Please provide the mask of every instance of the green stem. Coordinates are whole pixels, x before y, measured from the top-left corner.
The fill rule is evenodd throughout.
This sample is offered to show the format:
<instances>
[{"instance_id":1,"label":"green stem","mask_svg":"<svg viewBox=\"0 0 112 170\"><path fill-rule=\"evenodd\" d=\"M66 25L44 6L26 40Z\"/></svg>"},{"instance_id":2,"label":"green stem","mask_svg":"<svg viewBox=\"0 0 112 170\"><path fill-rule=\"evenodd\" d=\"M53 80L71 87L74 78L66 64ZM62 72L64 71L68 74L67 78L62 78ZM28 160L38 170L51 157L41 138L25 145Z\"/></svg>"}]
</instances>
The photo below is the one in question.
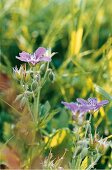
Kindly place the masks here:
<instances>
[{"instance_id":1,"label":"green stem","mask_svg":"<svg viewBox=\"0 0 112 170\"><path fill-rule=\"evenodd\" d=\"M35 121L34 119L34 115L32 113L30 106L29 101L27 101L28 110L29 110L32 120Z\"/></svg>"},{"instance_id":2,"label":"green stem","mask_svg":"<svg viewBox=\"0 0 112 170\"><path fill-rule=\"evenodd\" d=\"M42 83L42 87L44 85L46 80L47 74L47 72L49 68L49 63L48 61L46 70Z\"/></svg>"},{"instance_id":3,"label":"green stem","mask_svg":"<svg viewBox=\"0 0 112 170\"><path fill-rule=\"evenodd\" d=\"M85 138L86 138L89 127L92 116L91 112L90 115L88 122L86 126Z\"/></svg>"},{"instance_id":4,"label":"green stem","mask_svg":"<svg viewBox=\"0 0 112 170\"><path fill-rule=\"evenodd\" d=\"M36 101L37 108L36 106L37 110L36 113L37 113L35 117L37 118L35 118L37 123L38 121L39 123L39 107L40 95L41 89L44 84L45 84L47 73L49 67L49 63L48 61L46 71L42 82L40 84L38 89L37 102Z\"/></svg>"},{"instance_id":5,"label":"green stem","mask_svg":"<svg viewBox=\"0 0 112 170\"><path fill-rule=\"evenodd\" d=\"M36 123L38 121L39 123L39 106L40 94L41 89L40 86L38 90L37 101L37 110L36 119Z\"/></svg>"},{"instance_id":6,"label":"green stem","mask_svg":"<svg viewBox=\"0 0 112 170\"><path fill-rule=\"evenodd\" d=\"M100 159L101 155L99 154L96 159L86 170L90 170L95 166L99 159Z\"/></svg>"}]
</instances>

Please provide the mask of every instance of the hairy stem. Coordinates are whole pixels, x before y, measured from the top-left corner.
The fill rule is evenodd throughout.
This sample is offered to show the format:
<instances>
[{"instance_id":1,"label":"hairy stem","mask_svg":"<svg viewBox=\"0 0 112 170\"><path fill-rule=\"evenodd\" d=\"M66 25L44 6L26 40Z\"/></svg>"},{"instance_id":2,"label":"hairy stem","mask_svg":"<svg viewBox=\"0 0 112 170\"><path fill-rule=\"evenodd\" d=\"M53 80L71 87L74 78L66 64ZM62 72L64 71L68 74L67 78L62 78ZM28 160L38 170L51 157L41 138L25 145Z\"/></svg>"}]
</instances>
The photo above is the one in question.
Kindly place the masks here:
<instances>
[{"instance_id":1,"label":"hairy stem","mask_svg":"<svg viewBox=\"0 0 112 170\"><path fill-rule=\"evenodd\" d=\"M49 63L48 61L45 74L42 82L42 87L44 85L46 80L47 74L47 72L49 68Z\"/></svg>"},{"instance_id":2,"label":"hairy stem","mask_svg":"<svg viewBox=\"0 0 112 170\"><path fill-rule=\"evenodd\" d=\"M35 122L34 116L31 110L30 105L28 100L27 102L28 110L29 110L31 117L34 123L34 120Z\"/></svg>"},{"instance_id":3,"label":"hairy stem","mask_svg":"<svg viewBox=\"0 0 112 170\"><path fill-rule=\"evenodd\" d=\"M90 115L86 128L85 137L86 138L88 131L91 120L92 116L91 112Z\"/></svg>"},{"instance_id":4,"label":"hairy stem","mask_svg":"<svg viewBox=\"0 0 112 170\"><path fill-rule=\"evenodd\" d=\"M91 168L93 168L96 164L100 158L102 156L99 154L96 159L86 170L91 170Z\"/></svg>"},{"instance_id":5,"label":"hairy stem","mask_svg":"<svg viewBox=\"0 0 112 170\"><path fill-rule=\"evenodd\" d=\"M48 61L46 71L42 82L40 84L38 90L37 98L36 105L37 110L36 111L36 117L35 115L36 119L35 117L37 123L38 121L39 123L39 109L40 95L41 89L45 83L47 75L47 72L49 67L49 63Z\"/></svg>"},{"instance_id":6,"label":"hairy stem","mask_svg":"<svg viewBox=\"0 0 112 170\"><path fill-rule=\"evenodd\" d=\"M37 100L37 110L36 119L36 123L38 121L39 123L39 107L40 95L41 88L39 87L38 91Z\"/></svg>"}]
</instances>

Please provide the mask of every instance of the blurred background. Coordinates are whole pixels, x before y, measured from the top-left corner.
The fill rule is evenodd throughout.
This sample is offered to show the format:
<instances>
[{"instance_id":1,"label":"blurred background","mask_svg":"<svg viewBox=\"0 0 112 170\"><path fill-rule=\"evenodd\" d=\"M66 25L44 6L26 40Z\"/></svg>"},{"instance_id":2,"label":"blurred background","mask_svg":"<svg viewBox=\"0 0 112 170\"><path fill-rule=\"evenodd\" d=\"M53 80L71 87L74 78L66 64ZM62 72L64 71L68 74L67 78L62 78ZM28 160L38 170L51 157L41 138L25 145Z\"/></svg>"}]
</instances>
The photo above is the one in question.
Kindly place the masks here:
<instances>
[{"instance_id":1,"label":"blurred background","mask_svg":"<svg viewBox=\"0 0 112 170\"><path fill-rule=\"evenodd\" d=\"M98 129L100 136L106 137L112 134L112 106L111 102L112 98L112 28L112 0L38 0L0 0L0 98L2 99L0 102L0 142L4 143L11 137L11 128L14 123L16 115L13 107L19 108L13 102L20 90L19 85L13 80L12 69L15 65L20 66L21 62L15 58L22 50L31 53L40 46L42 46L46 48L51 47L53 51L58 52L53 58L51 65L55 72L56 76L56 81L52 84L48 82L43 90L41 97L41 102L43 103L48 99L53 109L54 108L62 107L60 103L63 100L68 102L73 101L78 97L87 99L89 97L96 97L100 100L107 99L110 101L109 105L94 114L93 123L94 128ZM69 115L62 110L61 113L57 114L48 124L46 128L47 133L51 133L55 129L67 127L71 128L69 121ZM107 153L100 161L98 169L102 168L102 169L110 167L111 162L110 153Z\"/></svg>"}]
</instances>

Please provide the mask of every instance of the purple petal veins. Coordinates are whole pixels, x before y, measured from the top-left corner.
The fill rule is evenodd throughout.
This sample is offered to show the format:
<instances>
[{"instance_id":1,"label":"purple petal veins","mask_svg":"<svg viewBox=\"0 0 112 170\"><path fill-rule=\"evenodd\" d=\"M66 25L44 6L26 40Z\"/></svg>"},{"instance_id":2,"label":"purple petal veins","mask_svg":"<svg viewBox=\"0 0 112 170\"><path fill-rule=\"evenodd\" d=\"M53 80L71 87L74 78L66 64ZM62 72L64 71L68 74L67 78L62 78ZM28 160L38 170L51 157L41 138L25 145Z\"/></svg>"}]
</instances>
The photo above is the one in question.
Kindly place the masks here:
<instances>
[{"instance_id":1,"label":"purple petal veins","mask_svg":"<svg viewBox=\"0 0 112 170\"><path fill-rule=\"evenodd\" d=\"M79 105L78 107L77 103L72 103L74 102L69 103L65 102L62 101L61 103L63 104L69 109L73 112L76 113L78 111Z\"/></svg>"},{"instance_id":2,"label":"purple petal veins","mask_svg":"<svg viewBox=\"0 0 112 170\"><path fill-rule=\"evenodd\" d=\"M77 102L83 105L89 103L87 101L81 98L77 98L77 100L76 98Z\"/></svg>"},{"instance_id":3,"label":"purple petal veins","mask_svg":"<svg viewBox=\"0 0 112 170\"><path fill-rule=\"evenodd\" d=\"M81 98L77 98L76 101L78 102L73 102L69 103L65 102L60 102L63 104L74 113L72 114L75 115L77 113L79 113L79 117L83 116L85 113L92 111L97 111L101 107L109 103L109 101L107 100L102 100L101 102L97 102L99 101L95 98L89 98L86 100L85 100Z\"/></svg>"},{"instance_id":4,"label":"purple petal veins","mask_svg":"<svg viewBox=\"0 0 112 170\"><path fill-rule=\"evenodd\" d=\"M44 55L46 53L46 49L42 47L39 47L35 52L36 59L42 57L42 55Z\"/></svg>"},{"instance_id":5,"label":"purple petal veins","mask_svg":"<svg viewBox=\"0 0 112 170\"><path fill-rule=\"evenodd\" d=\"M29 54L29 53L22 51L24 52L19 53L19 58L17 55L16 58L22 61L30 63L34 65L42 61L46 62L50 62L51 60L51 58L55 53L48 52L50 51L42 47L39 47L33 54Z\"/></svg>"},{"instance_id":6,"label":"purple petal veins","mask_svg":"<svg viewBox=\"0 0 112 170\"><path fill-rule=\"evenodd\" d=\"M109 101L107 100L102 100L101 102L97 103L95 109L93 110L97 110L101 107L109 103Z\"/></svg>"}]
</instances>

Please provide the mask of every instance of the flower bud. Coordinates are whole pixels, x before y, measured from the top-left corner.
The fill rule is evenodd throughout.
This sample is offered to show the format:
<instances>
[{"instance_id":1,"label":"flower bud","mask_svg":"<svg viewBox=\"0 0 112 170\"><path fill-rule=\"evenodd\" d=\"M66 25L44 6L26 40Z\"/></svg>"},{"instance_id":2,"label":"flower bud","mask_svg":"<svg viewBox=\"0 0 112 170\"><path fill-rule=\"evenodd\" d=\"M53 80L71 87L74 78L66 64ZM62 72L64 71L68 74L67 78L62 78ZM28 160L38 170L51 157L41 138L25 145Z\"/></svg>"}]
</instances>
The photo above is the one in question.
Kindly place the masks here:
<instances>
[{"instance_id":1,"label":"flower bud","mask_svg":"<svg viewBox=\"0 0 112 170\"><path fill-rule=\"evenodd\" d=\"M34 76L34 75L33 71L30 71L30 75L32 79Z\"/></svg>"},{"instance_id":2,"label":"flower bud","mask_svg":"<svg viewBox=\"0 0 112 170\"><path fill-rule=\"evenodd\" d=\"M52 80L52 83L55 79L55 75L51 70L48 75L48 76L51 82Z\"/></svg>"},{"instance_id":3,"label":"flower bud","mask_svg":"<svg viewBox=\"0 0 112 170\"><path fill-rule=\"evenodd\" d=\"M26 71L23 65L21 65L19 70L16 65L15 69L14 67L13 69L14 77L19 80L21 80L25 77L26 73Z\"/></svg>"},{"instance_id":4,"label":"flower bud","mask_svg":"<svg viewBox=\"0 0 112 170\"><path fill-rule=\"evenodd\" d=\"M43 75L46 69L46 64L42 64L40 67L40 74Z\"/></svg>"},{"instance_id":5,"label":"flower bud","mask_svg":"<svg viewBox=\"0 0 112 170\"><path fill-rule=\"evenodd\" d=\"M35 76L35 79L38 83L40 80L40 74L38 74Z\"/></svg>"},{"instance_id":6,"label":"flower bud","mask_svg":"<svg viewBox=\"0 0 112 170\"><path fill-rule=\"evenodd\" d=\"M23 108L25 105L27 101L27 98L25 97L23 97L20 102L20 108Z\"/></svg>"},{"instance_id":7,"label":"flower bud","mask_svg":"<svg viewBox=\"0 0 112 170\"><path fill-rule=\"evenodd\" d=\"M29 81L31 77L30 78L30 73L26 73L25 80L25 82L28 82Z\"/></svg>"},{"instance_id":8,"label":"flower bud","mask_svg":"<svg viewBox=\"0 0 112 170\"><path fill-rule=\"evenodd\" d=\"M103 140L104 139L100 139L97 143L96 148L97 146L98 151L102 154L104 154L108 148L109 147L109 143L108 142Z\"/></svg>"},{"instance_id":9,"label":"flower bud","mask_svg":"<svg viewBox=\"0 0 112 170\"><path fill-rule=\"evenodd\" d=\"M16 96L15 102L19 101L23 98L23 94L19 94L18 96L17 94L17 98Z\"/></svg>"},{"instance_id":10,"label":"flower bud","mask_svg":"<svg viewBox=\"0 0 112 170\"><path fill-rule=\"evenodd\" d=\"M38 83L35 79L35 82L34 80L31 86L32 91L35 91L38 87Z\"/></svg>"}]
</instances>

